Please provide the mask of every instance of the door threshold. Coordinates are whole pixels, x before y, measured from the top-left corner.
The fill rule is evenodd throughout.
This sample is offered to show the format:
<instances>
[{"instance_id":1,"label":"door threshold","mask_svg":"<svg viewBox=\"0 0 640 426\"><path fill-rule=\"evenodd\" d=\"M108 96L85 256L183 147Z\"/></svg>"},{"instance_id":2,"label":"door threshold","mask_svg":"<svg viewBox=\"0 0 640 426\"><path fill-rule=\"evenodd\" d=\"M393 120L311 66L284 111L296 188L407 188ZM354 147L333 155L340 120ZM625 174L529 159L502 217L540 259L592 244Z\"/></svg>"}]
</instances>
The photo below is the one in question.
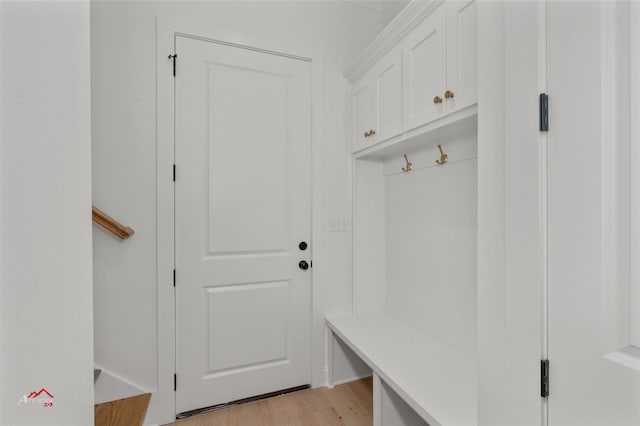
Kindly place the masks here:
<instances>
[{"instance_id":1,"label":"door threshold","mask_svg":"<svg viewBox=\"0 0 640 426\"><path fill-rule=\"evenodd\" d=\"M181 413L176 414L176 420L181 419L226 408L273 397L287 394L311 388L309 384L294 387L276 391L264 394L241 399L225 403L210 406Z\"/></svg>"}]
</instances>

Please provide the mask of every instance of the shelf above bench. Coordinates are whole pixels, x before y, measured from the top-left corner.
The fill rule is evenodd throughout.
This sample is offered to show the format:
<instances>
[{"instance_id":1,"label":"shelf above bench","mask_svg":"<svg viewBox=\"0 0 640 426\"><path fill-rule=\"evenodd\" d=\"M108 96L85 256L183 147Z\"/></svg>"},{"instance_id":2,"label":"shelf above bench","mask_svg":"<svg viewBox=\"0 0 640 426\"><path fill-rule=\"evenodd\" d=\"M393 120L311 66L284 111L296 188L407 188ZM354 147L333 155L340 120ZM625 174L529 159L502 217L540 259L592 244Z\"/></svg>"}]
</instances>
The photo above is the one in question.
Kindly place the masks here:
<instances>
[{"instance_id":1,"label":"shelf above bench","mask_svg":"<svg viewBox=\"0 0 640 426\"><path fill-rule=\"evenodd\" d=\"M369 159L382 158L386 156L391 152L395 153L407 150L414 146L439 140L442 140L459 133L468 131L469 128L474 127L474 131L477 132L477 103L468 107L450 114L439 119L421 126L390 139L361 148L352 153L353 157L357 159Z\"/></svg>"},{"instance_id":2,"label":"shelf above bench","mask_svg":"<svg viewBox=\"0 0 640 426\"><path fill-rule=\"evenodd\" d=\"M364 315L328 317L326 323L330 330L345 343L396 393L423 419L431 426L477 426L477 403L476 360L471 356L430 335L411 324L385 312Z\"/></svg>"}]
</instances>

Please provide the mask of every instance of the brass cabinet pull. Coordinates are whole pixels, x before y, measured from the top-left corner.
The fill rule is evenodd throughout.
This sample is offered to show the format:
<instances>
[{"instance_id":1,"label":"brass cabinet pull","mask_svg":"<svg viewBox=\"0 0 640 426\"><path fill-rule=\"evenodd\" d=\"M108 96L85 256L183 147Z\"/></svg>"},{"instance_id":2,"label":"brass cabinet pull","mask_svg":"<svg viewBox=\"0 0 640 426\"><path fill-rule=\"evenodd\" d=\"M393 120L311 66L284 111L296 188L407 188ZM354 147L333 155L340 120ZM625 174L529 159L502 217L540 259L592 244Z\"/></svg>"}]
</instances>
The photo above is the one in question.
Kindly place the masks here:
<instances>
[{"instance_id":1,"label":"brass cabinet pull","mask_svg":"<svg viewBox=\"0 0 640 426\"><path fill-rule=\"evenodd\" d=\"M443 101L441 97L437 96L435 96L433 101L434 103L435 104L439 104L443 102L441 101Z\"/></svg>"},{"instance_id":2,"label":"brass cabinet pull","mask_svg":"<svg viewBox=\"0 0 640 426\"><path fill-rule=\"evenodd\" d=\"M377 134L376 133L376 131L374 130L370 130L370 136Z\"/></svg>"},{"instance_id":3,"label":"brass cabinet pull","mask_svg":"<svg viewBox=\"0 0 640 426\"><path fill-rule=\"evenodd\" d=\"M369 131L365 131L364 134L364 136L365 138L370 136L370 132Z\"/></svg>"},{"instance_id":4,"label":"brass cabinet pull","mask_svg":"<svg viewBox=\"0 0 640 426\"><path fill-rule=\"evenodd\" d=\"M444 95L445 98L448 99L454 98L454 92L453 92L449 90L447 90Z\"/></svg>"}]
</instances>

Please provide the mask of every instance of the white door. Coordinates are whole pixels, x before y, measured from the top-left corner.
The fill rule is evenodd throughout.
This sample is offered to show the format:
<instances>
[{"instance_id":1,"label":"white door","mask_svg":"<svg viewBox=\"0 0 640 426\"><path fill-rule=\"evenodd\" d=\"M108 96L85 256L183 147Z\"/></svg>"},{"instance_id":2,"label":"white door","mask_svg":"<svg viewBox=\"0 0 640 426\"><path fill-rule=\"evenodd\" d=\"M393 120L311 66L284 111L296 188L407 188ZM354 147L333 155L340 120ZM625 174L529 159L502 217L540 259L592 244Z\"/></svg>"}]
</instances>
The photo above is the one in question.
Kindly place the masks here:
<instances>
[{"instance_id":1,"label":"white door","mask_svg":"<svg viewBox=\"0 0 640 426\"><path fill-rule=\"evenodd\" d=\"M301 261L310 263L310 246L302 251L299 244L310 239L310 147L311 129L310 93L310 62L280 55L179 36L176 40L177 68L175 84L175 125L176 363L177 382L176 409L178 413L310 383L309 349L310 343L310 270L299 266Z\"/></svg>"},{"instance_id":2,"label":"white door","mask_svg":"<svg viewBox=\"0 0 640 426\"><path fill-rule=\"evenodd\" d=\"M640 304L633 303L633 295L640 291L640 277L634 272L640 264L640 254L629 250L640 242L640 211L629 209L633 200L640 200L640 160L630 161L630 152L637 156L640 143L638 128L640 72L629 73L629 39L632 45L638 67L640 4L632 2L632 15L627 2L548 2L548 86L551 112L549 121L548 238L549 279L548 304L548 353L550 364L550 392L548 400L548 424L552 426L640 426L640 340L632 331L638 328ZM629 37L629 15L635 23L635 36ZM630 96L629 78L631 74L635 95ZM629 116L630 101L633 113Z\"/></svg>"}]
</instances>

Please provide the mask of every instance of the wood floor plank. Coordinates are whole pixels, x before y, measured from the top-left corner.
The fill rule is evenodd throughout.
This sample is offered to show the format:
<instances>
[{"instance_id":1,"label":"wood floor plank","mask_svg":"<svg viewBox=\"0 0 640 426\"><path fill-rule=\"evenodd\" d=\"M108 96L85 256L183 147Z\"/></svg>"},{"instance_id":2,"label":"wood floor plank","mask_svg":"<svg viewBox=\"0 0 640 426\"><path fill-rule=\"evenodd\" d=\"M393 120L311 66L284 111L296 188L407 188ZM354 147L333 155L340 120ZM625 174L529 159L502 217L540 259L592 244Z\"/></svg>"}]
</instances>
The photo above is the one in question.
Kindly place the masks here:
<instances>
[{"instance_id":1,"label":"wood floor plank","mask_svg":"<svg viewBox=\"0 0 640 426\"><path fill-rule=\"evenodd\" d=\"M363 421L367 424L372 424L372 409L369 404L361 399L362 392L358 390L357 385L350 383L346 384L335 388L336 392L331 394L329 400L331 406L335 408L345 426L357 426L361 425Z\"/></svg>"},{"instance_id":2,"label":"wood floor plank","mask_svg":"<svg viewBox=\"0 0 640 426\"><path fill-rule=\"evenodd\" d=\"M330 410L330 404L327 395L327 393L332 391L325 388L318 388L320 389L315 389L313 393L309 392L308 394L301 393L296 397L305 415L305 419L311 424L316 425L339 426L344 426L334 411ZM312 396L312 398L306 396L308 395Z\"/></svg>"},{"instance_id":3,"label":"wood floor plank","mask_svg":"<svg viewBox=\"0 0 640 426\"><path fill-rule=\"evenodd\" d=\"M323 388L309 389L211 412L179 420L166 426L371 426L373 410L372 393L372 378L367 378L336 386L332 389Z\"/></svg>"},{"instance_id":4,"label":"wood floor plank","mask_svg":"<svg viewBox=\"0 0 640 426\"><path fill-rule=\"evenodd\" d=\"M128 398L96 404L94 410L94 420L95 426L142 426L151 396L150 392Z\"/></svg>"}]
</instances>

